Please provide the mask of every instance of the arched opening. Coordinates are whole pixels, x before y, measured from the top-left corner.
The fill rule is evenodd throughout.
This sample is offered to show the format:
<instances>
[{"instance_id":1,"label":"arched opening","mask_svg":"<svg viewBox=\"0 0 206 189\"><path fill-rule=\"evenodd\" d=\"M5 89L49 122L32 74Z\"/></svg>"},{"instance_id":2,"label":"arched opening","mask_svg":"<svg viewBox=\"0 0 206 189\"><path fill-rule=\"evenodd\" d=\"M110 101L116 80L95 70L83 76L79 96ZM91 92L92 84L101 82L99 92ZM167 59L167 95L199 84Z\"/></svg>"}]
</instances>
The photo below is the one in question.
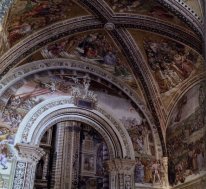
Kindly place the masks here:
<instances>
[{"instance_id":1,"label":"arched opening","mask_svg":"<svg viewBox=\"0 0 206 189\"><path fill-rule=\"evenodd\" d=\"M106 161L110 159L110 155L104 138L95 129L90 126L80 122L69 121L65 121L56 124L48 130L45 133L41 139L40 147L44 149L45 155L38 161L35 174L35 180L34 189L51 189L55 187L64 188L79 188L90 189L88 188L109 189L109 174L106 165Z\"/></svg>"},{"instance_id":2,"label":"arched opening","mask_svg":"<svg viewBox=\"0 0 206 189\"><path fill-rule=\"evenodd\" d=\"M38 172L41 172L42 166L45 160L41 160L44 152L41 147L40 141L46 131L55 125L64 122L79 122L88 125L98 132L104 139L110 155L110 159L105 163L109 174L109 188L132 187L142 187L138 177L135 172L135 162L138 158L151 173L151 165L153 161L162 158L162 148L158 132L149 111L132 89L120 82L110 74L88 64L77 61L55 60L57 61L48 60L50 61L40 61L23 66L16 70L17 77L13 77L13 74L8 76L7 84L2 83L2 98L5 103L3 116L15 119L8 120L7 124L12 128L18 128L12 136L14 144L18 150L16 154L17 160L15 167L13 188L17 187L29 189L33 187L36 173L35 172L36 166ZM85 79L90 79L90 86L92 91L88 90ZM145 184L149 187L152 183L151 179L145 179ZM4 95L11 87L13 89L9 95ZM84 100L79 103L77 96ZM47 185L53 183L50 181L45 181ZM18 175L19 171L27 174ZM40 173L37 178L42 178ZM89 93L89 100L83 96L88 97ZM16 114L22 117L15 117ZM58 186L55 188L62 188ZM11 112L12 114L6 114Z\"/></svg>"}]
</instances>

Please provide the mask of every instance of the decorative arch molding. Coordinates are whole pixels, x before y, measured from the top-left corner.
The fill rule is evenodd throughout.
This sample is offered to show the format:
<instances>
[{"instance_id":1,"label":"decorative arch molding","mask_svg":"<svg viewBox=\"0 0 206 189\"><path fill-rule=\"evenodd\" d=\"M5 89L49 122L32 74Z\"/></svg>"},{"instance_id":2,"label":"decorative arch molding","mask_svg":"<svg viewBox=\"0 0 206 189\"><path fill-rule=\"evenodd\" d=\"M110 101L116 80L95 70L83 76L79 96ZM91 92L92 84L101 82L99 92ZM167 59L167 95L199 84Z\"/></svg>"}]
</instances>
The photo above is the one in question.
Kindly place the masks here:
<instances>
[{"instance_id":1,"label":"decorative arch molding","mask_svg":"<svg viewBox=\"0 0 206 189\"><path fill-rule=\"evenodd\" d=\"M47 100L41 103L32 109L24 118L19 127L18 131L16 135L15 144L20 143L24 143L36 146L39 145L41 138L46 131L51 127L57 123L68 120L69 121L76 121L85 123L89 125L98 131L104 139L107 144L111 157L112 158L124 158L135 159L133 147L131 140L124 126L119 123L113 118L109 115L100 113L101 112L97 111L102 109L98 106L97 110L90 110L77 107L73 104L73 98L66 96L62 96Z\"/></svg>"},{"instance_id":2,"label":"decorative arch molding","mask_svg":"<svg viewBox=\"0 0 206 189\"><path fill-rule=\"evenodd\" d=\"M130 179L130 185L134 184L133 178L135 162L135 158L133 146L130 138L125 128L113 118L109 115L104 115L99 112L107 112L99 107L92 110L77 107L73 104L73 98L70 96L62 96L46 100L36 106L26 115L21 123L17 133L15 142L18 152L16 168L14 179L13 188L17 188L28 189L33 188L35 168L38 161L44 154L44 152L39 146L40 140L46 130L53 126L54 124L66 121L73 121L86 123L97 131L104 139L108 148L110 160L106 163L113 167L113 169L108 171L112 179L110 184L112 188L119 188L114 185L118 185L118 178L116 175L121 174ZM116 169L115 175L111 173Z\"/></svg>"},{"instance_id":3,"label":"decorative arch molding","mask_svg":"<svg viewBox=\"0 0 206 189\"><path fill-rule=\"evenodd\" d=\"M198 17L196 13L185 3L181 0L172 0L157 0L157 1L180 18L181 20L186 22L194 31L198 33L198 35L203 36L203 23L202 19ZM122 16L125 17L132 17L132 14L128 13L116 13L108 6L106 2L99 0L83 0L85 1L78 0L79 3L84 5L87 6L90 11L91 12L95 13L98 17L102 19L103 21L112 22L112 20L118 19L118 16L122 21ZM142 14L139 18L140 19L145 17ZM151 19L151 17L148 18Z\"/></svg>"},{"instance_id":4,"label":"decorative arch molding","mask_svg":"<svg viewBox=\"0 0 206 189\"><path fill-rule=\"evenodd\" d=\"M161 134L159 135L163 148L163 154L166 154L165 138L164 134L163 134L165 130L165 115L164 108L162 102L160 98L160 95L150 70L147 64L145 59L131 35L127 30L122 29L118 29L118 33L117 31L112 31L113 36L114 35L115 39L119 41L119 43L124 44L127 49L128 57L129 57L129 61L128 61L132 69L135 76L139 78L140 78L142 86L145 86L144 91L147 97L148 102L153 115L156 127L158 131L158 133L163 133Z\"/></svg>"},{"instance_id":5,"label":"decorative arch molding","mask_svg":"<svg viewBox=\"0 0 206 189\"><path fill-rule=\"evenodd\" d=\"M185 21L190 22L190 25L193 25L198 31L199 29L200 34L204 35L203 34L203 20L200 18L198 16L193 10L193 9L186 4L183 0L157 0L166 6L172 10L170 11L176 12L176 14L177 14L185 20Z\"/></svg>"},{"instance_id":6,"label":"decorative arch molding","mask_svg":"<svg viewBox=\"0 0 206 189\"><path fill-rule=\"evenodd\" d=\"M17 82L26 77L33 74L44 71L58 69L67 69L81 71L95 75L111 83L118 88L132 100L139 108L148 119L153 126L155 126L153 122L153 118L150 112L134 91L128 86L124 83L122 82L114 76L98 67L85 62L69 59L48 59L44 60L41 60L28 63L15 69L10 71L0 82L0 96L2 96L5 91L10 88Z\"/></svg>"},{"instance_id":7,"label":"decorative arch molding","mask_svg":"<svg viewBox=\"0 0 206 189\"><path fill-rule=\"evenodd\" d=\"M195 86L199 84L204 81L206 81L206 80L205 76L206 77L205 73L201 75L203 76L201 77L196 78L196 80L191 81L185 86L181 89L179 91L181 92L177 94L173 100L174 103L171 106L171 108L169 112L166 125L166 129L168 128L171 118L172 115L178 103L183 96L190 90Z\"/></svg>"},{"instance_id":8,"label":"decorative arch molding","mask_svg":"<svg viewBox=\"0 0 206 189\"><path fill-rule=\"evenodd\" d=\"M153 117L150 112L134 91L129 87L113 76L109 73L105 71L103 71L99 67L83 62L74 60L62 59L56 59L51 60L45 60L29 63L15 69L5 76L0 82L0 96L2 97L7 90L8 89L12 88L13 85L28 76L34 74L41 72L45 70L61 69L65 69L76 70L84 72L90 74L92 74L107 81L115 86L127 96L128 96L131 101L133 101L143 114L147 120L150 126L153 133L153 136L155 140L158 147L158 151L159 151L164 154L164 150L166 153L166 149L161 145L164 144L164 141L160 141L161 139L162 134L161 132L157 132L156 127L157 127L154 121ZM107 113L104 111L99 109L99 111L103 114ZM6 103L6 99L1 98L5 101L1 103ZM6 104L2 105L5 106Z\"/></svg>"}]
</instances>

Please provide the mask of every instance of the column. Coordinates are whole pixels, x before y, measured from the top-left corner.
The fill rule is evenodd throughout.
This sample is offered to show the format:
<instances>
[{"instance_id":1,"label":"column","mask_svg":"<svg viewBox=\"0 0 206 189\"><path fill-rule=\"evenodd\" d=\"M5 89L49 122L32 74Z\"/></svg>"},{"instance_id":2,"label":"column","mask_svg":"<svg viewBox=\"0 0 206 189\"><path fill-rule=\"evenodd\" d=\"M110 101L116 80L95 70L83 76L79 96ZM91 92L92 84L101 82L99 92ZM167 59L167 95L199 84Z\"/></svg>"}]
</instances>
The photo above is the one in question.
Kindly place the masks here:
<instances>
[{"instance_id":1,"label":"column","mask_svg":"<svg viewBox=\"0 0 206 189\"><path fill-rule=\"evenodd\" d=\"M44 153L43 149L38 147L39 146L34 146L27 144L18 144L15 146L18 151L18 155L17 160L15 172L13 184L13 189L33 189L35 174L36 166L41 157L45 154Z\"/></svg>"},{"instance_id":2,"label":"column","mask_svg":"<svg viewBox=\"0 0 206 189\"><path fill-rule=\"evenodd\" d=\"M51 188L57 189L61 188L61 177L62 167L63 153L64 135L64 122L60 122L62 123L58 123L57 126L55 141L55 146L53 163L53 169L55 170L51 172L53 172L52 177L52 182L54 182L54 186Z\"/></svg>"},{"instance_id":3,"label":"column","mask_svg":"<svg viewBox=\"0 0 206 189\"><path fill-rule=\"evenodd\" d=\"M61 188L64 189L75 189L78 187L79 173L79 164L80 144L80 123L68 121L68 122L63 123L65 124L64 135L63 153L63 157L62 161L63 163L62 167L65 168L62 170L61 181Z\"/></svg>"},{"instance_id":4,"label":"column","mask_svg":"<svg viewBox=\"0 0 206 189\"><path fill-rule=\"evenodd\" d=\"M104 171L103 185L103 189L109 189L109 174L105 169ZM105 161L109 160L109 153L107 147L105 143L103 143L103 148L102 146L103 150L103 162L107 162Z\"/></svg>"},{"instance_id":5,"label":"column","mask_svg":"<svg viewBox=\"0 0 206 189\"><path fill-rule=\"evenodd\" d=\"M110 174L110 188L115 189L134 189L134 176L135 160L127 159L115 159L107 161L107 167Z\"/></svg>"},{"instance_id":6,"label":"column","mask_svg":"<svg viewBox=\"0 0 206 189\"><path fill-rule=\"evenodd\" d=\"M48 168L49 156L49 152L46 152L46 155L44 157L44 161L43 172L42 179L44 180L48 179L46 178L47 176Z\"/></svg>"},{"instance_id":7,"label":"column","mask_svg":"<svg viewBox=\"0 0 206 189\"><path fill-rule=\"evenodd\" d=\"M163 186L165 187L165 189L169 188L168 172L168 157L163 157L162 160L162 173L161 177L163 178L161 178Z\"/></svg>"}]
</instances>

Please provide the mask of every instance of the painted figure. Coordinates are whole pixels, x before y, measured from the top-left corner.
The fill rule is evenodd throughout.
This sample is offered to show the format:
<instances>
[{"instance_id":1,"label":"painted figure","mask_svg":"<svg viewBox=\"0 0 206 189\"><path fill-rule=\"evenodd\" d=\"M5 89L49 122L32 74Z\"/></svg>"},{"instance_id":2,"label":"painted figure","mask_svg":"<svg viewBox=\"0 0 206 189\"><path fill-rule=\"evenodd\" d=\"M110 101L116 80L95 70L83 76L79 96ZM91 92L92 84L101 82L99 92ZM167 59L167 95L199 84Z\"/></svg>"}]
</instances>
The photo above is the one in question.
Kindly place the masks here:
<instances>
[{"instance_id":1,"label":"painted figure","mask_svg":"<svg viewBox=\"0 0 206 189\"><path fill-rule=\"evenodd\" d=\"M160 165L159 161L155 160L154 161L152 165L153 177L153 185L156 181L157 178L159 182L162 186L162 182L160 176Z\"/></svg>"},{"instance_id":2,"label":"painted figure","mask_svg":"<svg viewBox=\"0 0 206 189\"><path fill-rule=\"evenodd\" d=\"M144 171L144 166L140 160L138 158L135 169L135 174L136 182L139 183L144 183L144 174L145 176Z\"/></svg>"},{"instance_id":3,"label":"painted figure","mask_svg":"<svg viewBox=\"0 0 206 189\"><path fill-rule=\"evenodd\" d=\"M160 91L162 93L164 93L170 90L180 84L181 82L182 81L186 79L195 72L195 64L197 61L197 56L195 56L193 51L188 49L184 46L168 40L169 41L159 41L145 40L144 43L144 47L147 54L149 64L159 85Z\"/></svg>"},{"instance_id":4,"label":"painted figure","mask_svg":"<svg viewBox=\"0 0 206 189\"><path fill-rule=\"evenodd\" d=\"M7 149L4 143L2 144L0 144L0 165L1 165L3 169L7 169L8 168L7 163Z\"/></svg>"}]
</instances>

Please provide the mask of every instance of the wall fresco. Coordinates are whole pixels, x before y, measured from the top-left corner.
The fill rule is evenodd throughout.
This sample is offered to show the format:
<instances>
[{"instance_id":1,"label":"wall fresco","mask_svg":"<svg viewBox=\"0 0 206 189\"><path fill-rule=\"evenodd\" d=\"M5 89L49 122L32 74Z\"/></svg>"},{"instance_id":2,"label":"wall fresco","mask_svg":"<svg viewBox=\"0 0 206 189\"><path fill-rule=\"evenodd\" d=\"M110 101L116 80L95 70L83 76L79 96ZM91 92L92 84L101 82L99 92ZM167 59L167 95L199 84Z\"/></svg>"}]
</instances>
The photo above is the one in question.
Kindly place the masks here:
<instances>
[{"instance_id":1,"label":"wall fresco","mask_svg":"<svg viewBox=\"0 0 206 189\"><path fill-rule=\"evenodd\" d=\"M169 180L171 185L174 185L186 182L194 178L202 175L205 171L206 164L205 159L205 118L206 106L205 91L206 87L204 83L197 85L186 93L182 98L177 105L172 117L170 125L167 131L167 144L169 160Z\"/></svg>"},{"instance_id":2,"label":"wall fresco","mask_svg":"<svg viewBox=\"0 0 206 189\"><path fill-rule=\"evenodd\" d=\"M140 30L128 30L134 39L141 51L143 56L147 62L153 76L157 84L157 86L161 95L161 99L166 109L169 109L173 98L179 91L183 86L188 85L190 80L192 80L200 74L206 71L205 69L203 57L195 51L187 46L184 45L165 37L153 33L138 31Z\"/></svg>"},{"instance_id":3,"label":"wall fresco","mask_svg":"<svg viewBox=\"0 0 206 189\"><path fill-rule=\"evenodd\" d=\"M47 99L56 97L64 95L71 95L74 86L80 86L84 83L77 82L75 78L70 74L72 74L70 70L51 70L53 71L43 72L37 75L28 77L26 82L16 90L16 92L9 97L7 104L2 113L0 119L3 131L1 135L0 140L9 140L10 144L14 142L15 133L18 131L18 127L22 120L29 111L35 106L43 101ZM137 151L141 151L145 153L151 151L148 146L146 147L141 146L144 137L147 137L147 141L149 146L149 142L150 129L146 120L142 118L142 115L135 110L129 102L122 97L111 96L118 92L108 91L102 84L102 89L100 90L96 87L100 86L94 83L92 88L98 96L98 100L100 101L102 107L105 107L109 109L115 109L115 115L113 116L121 120L130 133L136 135L132 137L134 138L142 132L140 141L135 141L137 147L135 147ZM119 102L121 102L122 106L118 106ZM85 77L79 75L80 79ZM138 126L138 129L133 133L133 132ZM128 111L127 115L124 111ZM117 94L116 94L118 96L122 96ZM151 154L154 152L149 152ZM150 141L151 143L154 141Z\"/></svg>"},{"instance_id":4,"label":"wall fresco","mask_svg":"<svg viewBox=\"0 0 206 189\"><path fill-rule=\"evenodd\" d=\"M122 53L120 49L116 46L110 37L106 32L97 30L93 32L80 34L80 35L68 37L62 40L53 43L43 48L42 48L41 52L37 52L33 55L26 59L22 64L26 63L28 61L32 61L44 58L46 59L61 58L74 59L84 61L100 67L105 70L109 72L129 85L136 90L139 95L142 96L142 92L139 88L139 84L134 77L125 57Z\"/></svg>"},{"instance_id":5,"label":"wall fresco","mask_svg":"<svg viewBox=\"0 0 206 189\"><path fill-rule=\"evenodd\" d=\"M144 43L144 47L146 52L149 65L153 72L155 78L159 86L161 94L162 93L164 93L170 90L175 87L186 79L195 74L196 70L196 66L198 59L198 55L192 50L186 47L185 46L172 41L166 40L157 41L151 40L145 40Z\"/></svg>"}]
</instances>

